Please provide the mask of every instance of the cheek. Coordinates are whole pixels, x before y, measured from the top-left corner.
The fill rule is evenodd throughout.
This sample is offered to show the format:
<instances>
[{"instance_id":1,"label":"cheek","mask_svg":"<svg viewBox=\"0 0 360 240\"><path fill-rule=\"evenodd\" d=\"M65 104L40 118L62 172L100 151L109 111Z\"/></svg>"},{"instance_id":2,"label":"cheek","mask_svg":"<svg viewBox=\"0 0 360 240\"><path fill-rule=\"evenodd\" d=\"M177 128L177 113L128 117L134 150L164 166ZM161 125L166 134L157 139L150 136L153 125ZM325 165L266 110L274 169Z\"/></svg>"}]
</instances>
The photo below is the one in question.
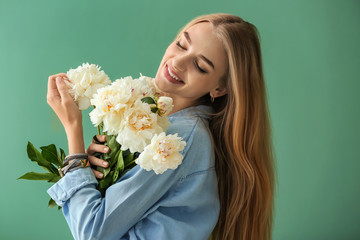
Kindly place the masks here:
<instances>
[{"instance_id":1,"label":"cheek","mask_svg":"<svg viewBox=\"0 0 360 240\"><path fill-rule=\"evenodd\" d=\"M198 86L197 87L202 89L207 92L208 92L209 89L212 89L218 85L218 81L215 80L217 79L211 78L207 77L209 76L204 77L204 75L200 75L199 77L195 78L195 79L194 83Z\"/></svg>"},{"instance_id":2,"label":"cheek","mask_svg":"<svg viewBox=\"0 0 360 240\"><path fill-rule=\"evenodd\" d=\"M194 76L191 86L189 86L189 93L192 95L198 95L199 97L204 95L208 93L215 87L213 82L211 81L209 81L209 79L203 76Z\"/></svg>"}]
</instances>

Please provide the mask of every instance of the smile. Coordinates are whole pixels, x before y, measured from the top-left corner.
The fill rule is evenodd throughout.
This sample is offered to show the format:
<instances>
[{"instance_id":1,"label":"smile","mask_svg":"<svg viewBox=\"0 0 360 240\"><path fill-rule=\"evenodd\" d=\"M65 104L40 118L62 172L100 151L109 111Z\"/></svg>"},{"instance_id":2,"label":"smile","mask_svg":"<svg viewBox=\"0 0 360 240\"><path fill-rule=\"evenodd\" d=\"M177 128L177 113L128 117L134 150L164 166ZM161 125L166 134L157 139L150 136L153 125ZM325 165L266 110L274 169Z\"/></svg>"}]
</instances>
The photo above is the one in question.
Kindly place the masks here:
<instances>
[{"instance_id":1,"label":"smile","mask_svg":"<svg viewBox=\"0 0 360 240\"><path fill-rule=\"evenodd\" d=\"M184 82L173 72L172 72L170 67L166 64L164 70L164 74L167 80L171 82L171 83L180 84L184 84Z\"/></svg>"},{"instance_id":2,"label":"smile","mask_svg":"<svg viewBox=\"0 0 360 240\"><path fill-rule=\"evenodd\" d=\"M168 66L168 71L170 75L178 81L181 81L175 74L171 72L170 68Z\"/></svg>"}]
</instances>

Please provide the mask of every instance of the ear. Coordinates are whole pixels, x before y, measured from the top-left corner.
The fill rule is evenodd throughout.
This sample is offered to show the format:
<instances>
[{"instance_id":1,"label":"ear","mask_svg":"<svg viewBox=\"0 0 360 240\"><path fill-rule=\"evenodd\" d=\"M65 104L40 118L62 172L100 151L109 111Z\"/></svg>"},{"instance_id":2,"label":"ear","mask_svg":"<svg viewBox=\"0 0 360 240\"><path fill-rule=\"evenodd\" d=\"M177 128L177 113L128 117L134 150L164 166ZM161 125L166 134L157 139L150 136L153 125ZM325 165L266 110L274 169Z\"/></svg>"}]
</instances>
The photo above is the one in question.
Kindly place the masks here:
<instances>
[{"instance_id":1,"label":"ear","mask_svg":"<svg viewBox=\"0 0 360 240\"><path fill-rule=\"evenodd\" d=\"M223 96L227 94L227 91L225 87L219 87L217 88L216 88L210 91L210 93L209 93L212 98L215 98Z\"/></svg>"}]
</instances>

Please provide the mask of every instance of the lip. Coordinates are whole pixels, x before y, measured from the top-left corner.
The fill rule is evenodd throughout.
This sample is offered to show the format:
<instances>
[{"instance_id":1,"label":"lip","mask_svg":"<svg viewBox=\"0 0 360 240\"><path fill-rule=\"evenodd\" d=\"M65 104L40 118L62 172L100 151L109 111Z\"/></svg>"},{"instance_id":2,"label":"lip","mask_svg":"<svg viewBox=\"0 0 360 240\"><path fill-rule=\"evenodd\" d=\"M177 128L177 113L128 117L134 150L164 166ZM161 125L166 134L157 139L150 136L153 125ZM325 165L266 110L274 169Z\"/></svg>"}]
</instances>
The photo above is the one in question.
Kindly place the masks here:
<instances>
[{"instance_id":1,"label":"lip","mask_svg":"<svg viewBox=\"0 0 360 240\"><path fill-rule=\"evenodd\" d=\"M180 82L175 79L169 74L168 70L169 66L166 64L163 71L165 78L170 82L174 84L177 84L181 85L185 84L184 82ZM180 79L182 79L172 71L171 72L171 67L170 69L171 73L175 75Z\"/></svg>"}]
</instances>

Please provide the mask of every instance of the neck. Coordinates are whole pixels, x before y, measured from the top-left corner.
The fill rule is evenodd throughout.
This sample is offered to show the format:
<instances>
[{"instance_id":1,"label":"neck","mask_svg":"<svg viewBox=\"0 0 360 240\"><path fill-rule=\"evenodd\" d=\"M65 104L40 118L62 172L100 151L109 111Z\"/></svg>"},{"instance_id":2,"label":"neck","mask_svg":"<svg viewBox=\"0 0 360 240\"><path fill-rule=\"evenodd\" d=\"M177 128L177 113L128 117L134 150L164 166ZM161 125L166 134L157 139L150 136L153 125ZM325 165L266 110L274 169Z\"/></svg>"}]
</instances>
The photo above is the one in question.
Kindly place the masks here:
<instances>
[{"instance_id":1,"label":"neck","mask_svg":"<svg viewBox=\"0 0 360 240\"><path fill-rule=\"evenodd\" d=\"M175 96L173 96L166 94L166 96L172 97L173 101L173 108L171 112L170 111L170 115L181 110L189 107L194 106L196 101L195 100L191 100L182 98L178 98Z\"/></svg>"}]
</instances>

